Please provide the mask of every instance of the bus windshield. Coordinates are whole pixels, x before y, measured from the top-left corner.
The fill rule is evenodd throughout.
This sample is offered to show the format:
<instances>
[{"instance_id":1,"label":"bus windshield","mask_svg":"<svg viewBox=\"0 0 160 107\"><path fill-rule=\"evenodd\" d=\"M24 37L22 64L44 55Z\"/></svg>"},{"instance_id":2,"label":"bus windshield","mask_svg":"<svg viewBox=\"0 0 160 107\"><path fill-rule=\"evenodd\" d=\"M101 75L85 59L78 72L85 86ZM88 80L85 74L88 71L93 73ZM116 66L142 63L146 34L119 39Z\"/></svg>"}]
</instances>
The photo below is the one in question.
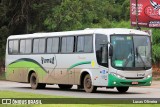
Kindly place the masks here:
<instances>
[{"instance_id":1,"label":"bus windshield","mask_svg":"<svg viewBox=\"0 0 160 107\"><path fill-rule=\"evenodd\" d=\"M127 35L112 35L111 38L111 43L113 46L113 55L111 59L112 68L113 67L117 69L124 70L126 69L129 70L140 69L138 70L150 69L151 67L151 48L150 37L142 35L131 35L133 36Z\"/></svg>"}]
</instances>

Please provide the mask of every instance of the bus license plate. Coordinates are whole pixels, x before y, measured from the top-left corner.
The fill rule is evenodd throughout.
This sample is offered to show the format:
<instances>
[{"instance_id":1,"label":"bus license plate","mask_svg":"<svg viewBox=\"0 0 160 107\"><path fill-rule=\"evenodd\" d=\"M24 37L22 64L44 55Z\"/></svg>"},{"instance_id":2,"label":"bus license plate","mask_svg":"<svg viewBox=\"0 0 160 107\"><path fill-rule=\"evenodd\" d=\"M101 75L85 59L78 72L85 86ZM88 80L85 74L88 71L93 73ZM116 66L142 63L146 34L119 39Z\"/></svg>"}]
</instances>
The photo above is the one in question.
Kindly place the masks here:
<instances>
[{"instance_id":1,"label":"bus license plate","mask_svg":"<svg viewBox=\"0 0 160 107\"><path fill-rule=\"evenodd\" d=\"M137 85L139 83L137 82L132 82L133 85Z\"/></svg>"}]
</instances>

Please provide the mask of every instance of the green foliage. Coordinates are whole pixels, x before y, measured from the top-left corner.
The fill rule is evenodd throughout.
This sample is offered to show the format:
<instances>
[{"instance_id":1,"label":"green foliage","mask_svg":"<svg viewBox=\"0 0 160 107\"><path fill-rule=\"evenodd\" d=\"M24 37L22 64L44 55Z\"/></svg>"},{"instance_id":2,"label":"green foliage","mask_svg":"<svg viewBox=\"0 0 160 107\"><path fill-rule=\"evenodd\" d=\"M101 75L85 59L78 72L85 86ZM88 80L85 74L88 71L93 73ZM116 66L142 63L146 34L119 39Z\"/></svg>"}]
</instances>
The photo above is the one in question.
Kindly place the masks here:
<instances>
[{"instance_id":1,"label":"green foliage","mask_svg":"<svg viewBox=\"0 0 160 107\"><path fill-rule=\"evenodd\" d=\"M154 63L159 64L160 62L160 30L158 29L153 29L152 33L153 31L152 40L152 45L153 43L152 50L152 59Z\"/></svg>"},{"instance_id":2,"label":"green foliage","mask_svg":"<svg viewBox=\"0 0 160 107\"><path fill-rule=\"evenodd\" d=\"M2 61L4 57L6 45L7 36L9 35L9 29L5 26L4 26L0 28L0 60ZM1 63L1 62L0 61L0 63Z\"/></svg>"},{"instance_id":3,"label":"green foliage","mask_svg":"<svg viewBox=\"0 0 160 107\"><path fill-rule=\"evenodd\" d=\"M82 17L81 16L81 8L82 3L77 0L72 1L70 0L66 0L62 1L61 5L58 5L53 8L51 12L45 20L44 23L47 27L49 31L58 31L67 30L76 29L80 29L81 25L80 20L81 22Z\"/></svg>"},{"instance_id":4,"label":"green foliage","mask_svg":"<svg viewBox=\"0 0 160 107\"><path fill-rule=\"evenodd\" d=\"M112 27L115 28L130 28L130 21L122 21L118 22L112 22Z\"/></svg>"},{"instance_id":5,"label":"green foliage","mask_svg":"<svg viewBox=\"0 0 160 107\"><path fill-rule=\"evenodd\" d=\"M9 35L29 33L40 32L53 32L58 31L75 30L89 28L131 28L129 19L130 15L130 1L128 0L1 0L0 5L0 59L4 58L6 40ZM158 52L160 45L160 33L159 29L153 29L153 37L152 35L153 43L153 61L155 62L159 61L160 57L159 50Z\"/></svg>"},{"instance_id":6,"label":"green foliage","mask_svg":"<svg viewBox=\"0 0 160 107\"><path fill-rule=\"evenodd\" d=\"M152 48L152 59L154 63L158 63L160 60L160 44L155 44L157 45L153 45Z\"/></svg>"}]
</instances>

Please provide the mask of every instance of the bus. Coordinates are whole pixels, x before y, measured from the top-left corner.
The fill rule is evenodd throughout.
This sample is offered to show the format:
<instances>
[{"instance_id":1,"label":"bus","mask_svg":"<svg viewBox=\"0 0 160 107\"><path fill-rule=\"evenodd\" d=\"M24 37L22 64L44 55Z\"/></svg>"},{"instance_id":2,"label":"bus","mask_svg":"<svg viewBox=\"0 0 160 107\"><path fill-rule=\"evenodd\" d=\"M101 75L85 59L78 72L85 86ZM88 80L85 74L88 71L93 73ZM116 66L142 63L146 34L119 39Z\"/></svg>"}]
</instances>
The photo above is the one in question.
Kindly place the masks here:
<instances>
[{"instance_id":1,"label":"bus","mask_svg":"<svg viewBox=\"0 0 160 107\"><path fill-rule=\"evenodd\" d=\"M32 89L41 89L46 87L46 84L49 85L55 84L59 86L60 89L71 89L73 85L77 85L78 89L84 89L86 92L91 93L96 91L97 87L116 88L118 92L123 93L128 91L129 87L138 86L150 86L152 82L152 74L151 51L151 36L145 32L137 30L132 29L120 28L99 28L95 29L87 28L87 29L75 31L54 32L44 33L38 33L18 35L12 35L7 38L5 65L6 67L6 79L12 81L24 83L30 83Z\"/></svg>"}]
</instances>

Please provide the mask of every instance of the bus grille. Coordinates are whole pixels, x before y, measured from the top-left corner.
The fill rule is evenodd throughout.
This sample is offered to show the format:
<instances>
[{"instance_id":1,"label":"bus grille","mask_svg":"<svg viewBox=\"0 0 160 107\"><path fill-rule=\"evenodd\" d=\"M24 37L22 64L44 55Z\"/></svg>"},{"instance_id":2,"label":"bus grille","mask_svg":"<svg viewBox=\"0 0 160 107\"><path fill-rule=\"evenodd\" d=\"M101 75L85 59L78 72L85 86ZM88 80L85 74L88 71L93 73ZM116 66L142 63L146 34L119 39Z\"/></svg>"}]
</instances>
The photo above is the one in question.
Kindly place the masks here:
<instances>
[{"instance_id":1,"label":"bus grille","mask_svg":"<svg viewBox=\"0 0 160 107\"><path fill-rule=\"evenodd\" d=\"M127 79L143 79L145 77L124 77Z\"/></svg>"},{"instance_id":2,"label":"bus grille","mask_svg":"<svg viewBox=\"0 0 160 107\"><path fill-rule=\"evenodd\" d=\"M143 85L147 82L140 82L137 84L132 84L132 82L121 82L122 85L128 85L126 86L130 85L134 86L138 85L137 86L139 85Z\"/></svg>"}]
</instances>

